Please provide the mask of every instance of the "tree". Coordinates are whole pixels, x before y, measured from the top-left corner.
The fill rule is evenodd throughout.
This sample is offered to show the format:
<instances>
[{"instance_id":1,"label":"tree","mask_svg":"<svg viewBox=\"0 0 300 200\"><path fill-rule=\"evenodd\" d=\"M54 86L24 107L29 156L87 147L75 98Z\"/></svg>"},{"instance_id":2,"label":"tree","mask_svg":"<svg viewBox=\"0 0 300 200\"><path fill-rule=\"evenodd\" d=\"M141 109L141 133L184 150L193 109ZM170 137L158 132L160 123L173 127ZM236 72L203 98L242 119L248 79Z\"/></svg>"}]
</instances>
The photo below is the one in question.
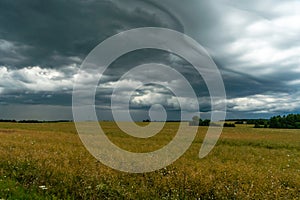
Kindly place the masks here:
<instances>
[{"instance_id":1,"label":"tree","mask_svg":"<svg viewBox=\"0 0 300 200\"><path fill-rule=\"evenodd\" d=\"M236 127L234 123L224 123L223 127Z\"/></svg>"},{"instance_id":2,"label":"tree","mask_svg":"<svg viewBox=\"0 0 300 200\"><path fill-rule=\"evenodd\" d=\"M200 119L199 124L199 126L209 126L210 124L210 120L207 119L203 120Z\"/></svg>"},{"instance_id":3,"label":"tree","mask_svg":"<svg viewBox=\"0 0 300 200\"><path fill-rule=\"evenodd\" d=\"M203 120L197 116L195 116L192 118L192 122L191 120L189 124L191 126L209 126L210 124L210 120L206 119L207 120Z\"/></svg>"},{"instance_id":4,"label":"tree","mask_svg":"<svg viewBox=\"0 0 300 200\"><path fill-rule=\"evenodd\" d=\"M300 128L299 123L300 125L300 114L288 114L290 115L285 116L287 115L279 116L281 115L275 116L270 118L269 127L272 128Z\"/></svg>"},{"instance_id":5,"label":"tree","mask_svg":"<svg viewBox=\"0 0 300 200\"><path fill-rule=\"evenodd\" d=\"M256 121L254 128L262 128L260 124L257 122Z\"/></svg>"},{"instance_id":6,"label":"tree","mask_svg":"<svg viewBox=\"0 0 300 200\"><path fill-rule=\"evenodd\" d=\"M197 116L193 116L191 123L190 121L189 124L191 126L199 126L199 122L200 118Z\"/></svg>"},{"instance_id":7,"label":"tree","mask_svg":"<svg viewBox=\"0 0 300 200\"><path fill-rule=\"evenodd\" d=\"M193 116L192 121L196 123L199 123L200 118L197 116Z\"/></svg>"}]
</instances>

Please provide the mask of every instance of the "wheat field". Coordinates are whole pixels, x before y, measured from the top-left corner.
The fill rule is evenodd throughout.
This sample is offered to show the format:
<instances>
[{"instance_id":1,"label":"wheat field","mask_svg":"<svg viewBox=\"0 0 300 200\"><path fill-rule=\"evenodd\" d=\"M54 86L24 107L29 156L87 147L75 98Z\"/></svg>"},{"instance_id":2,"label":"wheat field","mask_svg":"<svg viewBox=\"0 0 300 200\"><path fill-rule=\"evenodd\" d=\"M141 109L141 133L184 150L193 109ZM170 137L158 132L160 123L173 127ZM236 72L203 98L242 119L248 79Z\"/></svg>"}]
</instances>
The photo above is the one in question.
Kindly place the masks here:
<instances>
[{"instance_id":1,"label":"wheat field","mask_svg":"<svg viewBox=\"0 0 300 200\"><path fill-rule=\"evenodd\" d=\"M43 123L31 124L9 123L0 123L0 199L299 199L300 195L300 131L289 129L255 129L250 125L239 125L234 128L224 128L221 137L213 151L205 158L199 159L198 154L207 128L199 127L197 135L193 143L187 152L171 165L165 168L151 173L135 174L126 173L111 169L95 159L84 147L76 131L74 124L70 123ZM153 151L162 147L172 140L178 127L178 123L167 123L162 131L154 137L147 139L137 139L125 134L112 122L100 122L110 140L119 146L130 151L139 152Z\"/></svg>"}]
</instances>

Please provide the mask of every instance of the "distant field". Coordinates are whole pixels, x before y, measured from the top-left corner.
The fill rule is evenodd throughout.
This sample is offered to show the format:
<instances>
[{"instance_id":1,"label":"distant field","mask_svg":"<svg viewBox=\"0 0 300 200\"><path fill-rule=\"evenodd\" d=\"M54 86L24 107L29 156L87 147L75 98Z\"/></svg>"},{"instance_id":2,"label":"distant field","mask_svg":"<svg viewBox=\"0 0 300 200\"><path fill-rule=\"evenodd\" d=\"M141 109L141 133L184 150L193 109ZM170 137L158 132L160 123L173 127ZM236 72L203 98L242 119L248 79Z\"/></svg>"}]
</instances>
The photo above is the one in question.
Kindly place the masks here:
<instances>
[{"instance_id":1,"label":"distant field","mask_svg":"<svg viewBox=\"0 0 300 200\"><path fill-rule=\"evenodd\" d=\"M300 195L300 130L268 129L255 129L248 125L240 125L235 128L225 128L217 145L209 155L203 159L198 158L199 150L207 128L200 126L196 139L188 151L178 160L166 168L155 172L142 174L130 174L116 171L105 166L92 157L82 144L77 134L73 123L48 123L34 124L0 123L0 199L151 199L285 199L299 199ZM101 123L110 139L124 149L136 152L152 151L166 145L174 136L179 123L167 123L162 132L150 139L136 139L122 133L113 122L109 122Z\"/></svg>"}]
</instances>

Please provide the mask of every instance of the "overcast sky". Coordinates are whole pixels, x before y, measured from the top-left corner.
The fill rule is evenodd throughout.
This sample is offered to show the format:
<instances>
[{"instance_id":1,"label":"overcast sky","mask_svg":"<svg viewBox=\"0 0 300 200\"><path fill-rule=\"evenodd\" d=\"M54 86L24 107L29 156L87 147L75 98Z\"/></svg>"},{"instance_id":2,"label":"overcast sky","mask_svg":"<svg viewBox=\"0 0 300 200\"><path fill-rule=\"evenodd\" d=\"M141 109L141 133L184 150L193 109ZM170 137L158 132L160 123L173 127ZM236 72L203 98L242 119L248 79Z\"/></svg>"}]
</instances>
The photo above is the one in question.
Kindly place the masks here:
<instances>
[{"instance_id":1,"label":"overcast sky","mask_svg":"<svg viewBox=\"0 0 300 200\"><path fill-rule=\"evenodd\" d=\"M300 0L255 0L251 1L231 0L217 0L213 1L191 0L187 1L175 0L55 0L48 1L32 0L0 0L0 119L34 119L45 120L72 119L72 94L73 84L81 64L90 51L107 38L120 32L139 27L164 27L184 33L196 40L205 48L214 60L222 75L226 89L227 99L227 118L263 118L279 114L300 113ZM111 93L119 78L130 69L137 65L154 62L168 65L181 72L192 85L197 95L202 116L208 116L210 112L209 98L206 87L201 77L195 75L194 69L182 58L164 51L147 49L129 53L117 59L103 75L96 96L97 111L100 119L111 119L110 104ZM134 119L139 120L147 118L147 111L152 104L163 104L170 112L169 119L178 119L178 103L173 94L160 85L152 84L140 88L132 98L130 107ZM141 76L137 78L131 77L123 80L124 92L137 85L145 77ZM89 80L94 79L94 73L86 74L86 80L82 80L82 85L88 85ZM156 72L168 84L174 81L168 75ZM175 81L176 87L180 89L181 83Z\"/></svg>"}]
</instances>

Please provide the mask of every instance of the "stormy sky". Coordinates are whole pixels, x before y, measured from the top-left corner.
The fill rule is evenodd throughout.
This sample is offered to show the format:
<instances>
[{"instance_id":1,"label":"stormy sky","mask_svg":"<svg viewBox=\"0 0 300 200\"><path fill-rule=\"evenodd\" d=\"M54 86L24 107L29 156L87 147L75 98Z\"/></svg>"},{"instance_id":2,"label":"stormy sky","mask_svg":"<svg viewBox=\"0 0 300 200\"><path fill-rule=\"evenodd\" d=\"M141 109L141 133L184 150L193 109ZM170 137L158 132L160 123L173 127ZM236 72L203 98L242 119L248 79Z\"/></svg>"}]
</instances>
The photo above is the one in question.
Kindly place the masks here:
<instances>
[{"instance_id":1,"label":"stormy sky","mask_svg":"<svg viewBox=\"0 0 300 200\"><path fill-rule=\"evenodd\" d=\"M183 33L191 37L204 47L213 59L220 71L226 88L227 118L263 118L281 114L300 113L300 2L296 0L256 0L252 1L228 0L205 1L199 0L182 1L178 0L55 0L48 1L31 0L0 0L0 119L32 119L47 120L72 119L72 89L79 69L86 56L102 41L118 33L135 28L148 27L160 27L172 29ZM99 120L112 119L110 108L112 92L120 77L134 66L150 63L156 63L171 66L182 74L191 84L197 95L202 116L210 116L210 99L205 83L188 62L179 56L165 51L150 49L145 49L128 53L115 60L103 75L95 99ZM168 119L178 119L180 110L174 94L162 85L150 84L138 88L130 103L130 111L135 121L148 118L148 111L152 104L162 104L168 111ZM144 79L147 73L143 73L137 76L122 80L123 93L137 85ZM156 71L151 74L164 80L166 85L173 83L179 90L182 82L174 80L169 76ZM96 78L94 73L87 73L81 84L86 86ZM119 110L122 114L122 94L119 96L120 105ZM186 98L186 105L190 105L188 98Z\"/></svg>"}]
</instances>

